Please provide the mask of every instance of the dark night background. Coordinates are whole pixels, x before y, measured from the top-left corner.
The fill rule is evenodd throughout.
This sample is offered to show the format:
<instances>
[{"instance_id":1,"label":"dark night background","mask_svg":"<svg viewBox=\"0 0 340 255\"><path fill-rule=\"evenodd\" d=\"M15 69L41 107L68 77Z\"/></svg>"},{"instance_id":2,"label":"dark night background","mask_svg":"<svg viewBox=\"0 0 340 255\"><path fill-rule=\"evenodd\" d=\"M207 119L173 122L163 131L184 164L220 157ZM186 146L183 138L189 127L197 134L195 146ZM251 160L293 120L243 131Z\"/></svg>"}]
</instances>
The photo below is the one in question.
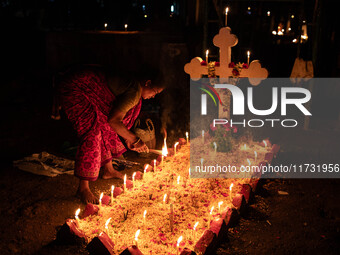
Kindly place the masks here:
<instances>
[{"instance_id":1,"label":"dark night background","mask_svg":"<svg viewBox=\"0 0 340 255\"><path fill-rule=\"evenodd\" d=\"M239 40L238 45L232 48L232 62L246 62L246 51L251 50L251 60L258 59L269 72L269 77L289 77L296 57L313 61L314 77L340 77L340 17L337 0L235 0L231 1L217 0L6 0L0 0L0 18L1 44L0 53L1 69L0 84L1 88L0 99L1 115L0 138L0 151L2 180L0 184L1 213L5 218L0 222L2 241L0 248L5 247L2 254L31 254L46 244L55 233L55 225L61 224L67 216L56 212L56 218L48 218L51 226L43 228L46 238L37 237L33 225L22 230L23 224L35 224L34 214L50 213L51 208L39 207L45 200L43 193L50 187L60 184L58 179L48 180L13 169L12 161L43 150L60 155L74 156L68 150L77 145L77 137L62 112L60 121L51 120L54 87L66 67L76 64L101 64L116 70L137 70L144 65L159 67L164 75L164 81L168 87L167 92L144 104L142 117L152 117L156 126L159 140L161 127L166 127L169 134L169 144L189 130L189 77L184 71L184 65L197 56L204 58L205 49L210 49L209 59L218 61L217 48L212 45L212 38L224 24L224 8L229 6L228 25ZM277 245L276 240L268 242L267 247L250 250L249 254L301 254L306 248L309 254L337 254L339 239L338 180L316 181L289 181L277 183L281 188L288 184L287 190L296 196L284 208L285 201L270 198L276 207L272 215L282 216L281 211L287 214L276 224L288 224L294 228L302 214L293 220L306 194L312 193L317 197L316 202L309 199L303 209L317 227L313 230L319 239L309 235L297 237L293 235L285 241L290 245ZM338 148L340 124L340 113L339 104L340 90L332 88L319 92L325 99L315 111L318 122L311 123L310 130L299 135L301 146L309 147L308 142L315 132L321 132L320 141L316 140L314 146L318 146L321 139L324 147L331 148L333 154ZM74 202L67 201L58 209L66 214L73 214ZM307 26L308 40L300 43L293 43L293 38L298 40L303 25ZM289 19L291 31L281 36L271 33L279 26L286 27ZM248 254L242 251L244 244L238 240L239 250L228 247L230 254ZM76 178L62 187L74 195ZM65 193L56 190L56 199L64 200ZM247 226L256 232L264 227L256 224ZM278 231L283 236L292 230L284 228ZM70 248L65 254L79 254ZM319 238L322 231L327 232L326 238ZM323 114L323 109L332 109L328 115ZM277 192L273 185L269 185L269 191ZM314 218L313 210L323 219ZM40 254L51 254L48 248ZM54 254L64 254L64 249ZM124 31L125 23L129 27ZM12 227L7 234L10 223ZM62 181L68 177L60 177ZM329 188L322 193L324 187Z\"/></svg>"}]
</instances>

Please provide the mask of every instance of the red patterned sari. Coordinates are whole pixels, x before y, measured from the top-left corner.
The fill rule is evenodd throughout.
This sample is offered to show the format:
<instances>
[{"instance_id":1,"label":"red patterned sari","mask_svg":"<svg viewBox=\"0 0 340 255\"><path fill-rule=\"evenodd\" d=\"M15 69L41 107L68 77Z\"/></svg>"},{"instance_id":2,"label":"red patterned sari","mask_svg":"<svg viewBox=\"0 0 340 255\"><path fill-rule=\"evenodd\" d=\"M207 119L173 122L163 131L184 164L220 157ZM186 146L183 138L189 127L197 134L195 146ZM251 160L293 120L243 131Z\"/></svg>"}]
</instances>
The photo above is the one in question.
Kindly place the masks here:
<instances>
[{"instance_id":1,"label":"red patterned sari","mask_svg":"<svg viewBox=\"0 0 340 255\"><path fill-rule=\"evenodd\" d=\"M123 154L126 150L119 138L117 133L113 131L107 120L115 97L108 87L104 72L93 68L87 68L69 75L60 85L60 89L61 105L77 133L80 139L80 144L77 151L75 169L75 174L79 179L94 181L98 178L100 167L111 160L114 157L118 157ZM138 104L128 111L122 121L129 130L138 116L141 108L141 98Z\"/></svg>"}]
</instances>

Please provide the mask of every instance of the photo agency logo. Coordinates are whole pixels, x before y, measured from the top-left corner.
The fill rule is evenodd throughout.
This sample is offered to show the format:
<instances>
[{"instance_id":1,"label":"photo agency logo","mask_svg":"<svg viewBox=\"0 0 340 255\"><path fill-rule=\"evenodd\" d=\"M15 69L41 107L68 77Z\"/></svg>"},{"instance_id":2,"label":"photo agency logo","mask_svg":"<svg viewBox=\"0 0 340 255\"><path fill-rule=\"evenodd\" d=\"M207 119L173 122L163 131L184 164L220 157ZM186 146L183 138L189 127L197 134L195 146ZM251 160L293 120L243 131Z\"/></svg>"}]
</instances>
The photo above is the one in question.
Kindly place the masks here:
<instances>
[{"instance_id":1,"label":"photo agency logo","mask_svg":"<svg viewBox=\"0 0 340 255\"><path fill-rule=\"evenodd\" d=\"M245 100L245 96L242 90L237 86L229 84L216 84L212 86L221 93L221 89L230 91L232 100L232 116L245 116L246 113L245 108L246 104L248 111L254 115L264 117L266 118L254 118L235 121L231 118L229 119L217 118L213 120L213 126L229 124L232 127L236 125L246 127L246 126L255 128L266 126L274 127L278 125L287 128L296 127L298 124L298 120L293 118L287 118L287 106L292 105L297 109L305 116L312 116L311 112L303 105L307 103L311 100L311 93L308 89L300 87L272 87L271 96L272 102L270 108L264 109L256 109L254 105L254 95L252 87L248 87L246 91L247 100ZM201 116L207 115L208 109L207 94L213 98L212 94L207 91L202 89L205 93L201 94ZM279 109L280 111L280 116L283 118L271 118L271 115ZM221 100L219 95L217 99ZM215 101L214 99L215 105L217 105Z\"/></svg>"}]
</instances>

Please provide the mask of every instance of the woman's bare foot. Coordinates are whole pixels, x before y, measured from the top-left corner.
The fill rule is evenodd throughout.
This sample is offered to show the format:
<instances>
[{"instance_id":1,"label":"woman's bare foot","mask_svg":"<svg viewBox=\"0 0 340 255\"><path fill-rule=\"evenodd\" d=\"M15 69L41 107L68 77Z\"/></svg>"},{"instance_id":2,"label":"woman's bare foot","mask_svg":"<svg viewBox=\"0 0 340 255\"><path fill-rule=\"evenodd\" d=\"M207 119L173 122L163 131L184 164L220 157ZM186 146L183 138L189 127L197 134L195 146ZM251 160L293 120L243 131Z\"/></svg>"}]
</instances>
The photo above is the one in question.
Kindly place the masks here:
<instances>
[{"instance_id":1,"label":"woman's bare foot","mask_svg":"<svg viewBox=\"0 0 340 255\"><path fill-rule=\"evenodd\" d=\"M89 181L84 180L80 180L78 189L76 195L80 198L82 202L86 204L90 203L94 204L98 204L99 202L98 198L92 193L89 187Z\"/></svg>"},{"instance_id":2,"label":"woman's bare foot","mask_svg":"<svg viewBox=\"0 0 340 255\"><path fill-rule=\"evenodd\" d=\"M104 172L102 176L103 179L109 179L114 178L123 179L124 177L125 176L118 171L114 169L111 161L109 162L103 166Z\"/></svg>"}]
</instances>

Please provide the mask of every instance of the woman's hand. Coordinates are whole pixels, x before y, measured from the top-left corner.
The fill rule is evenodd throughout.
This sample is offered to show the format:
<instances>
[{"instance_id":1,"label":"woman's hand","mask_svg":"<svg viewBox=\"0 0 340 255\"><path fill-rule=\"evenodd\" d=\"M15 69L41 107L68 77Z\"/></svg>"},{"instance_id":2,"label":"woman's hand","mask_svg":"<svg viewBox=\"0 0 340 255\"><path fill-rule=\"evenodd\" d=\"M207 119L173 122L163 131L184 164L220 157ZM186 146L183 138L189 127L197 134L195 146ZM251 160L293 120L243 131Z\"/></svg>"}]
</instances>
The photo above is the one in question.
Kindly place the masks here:
<instances>
[{"instance_id":1,"label":"woman's hand","mask_svg":"<svg viewBox=\"0 0 340 255\"><path fill-rule=\"evenodd\" d=\"M139 138L137 138L137 140L133 143L132 143L128 141L126 141L126 143L129 149L135 151L139 153L144 152L148 153L149 151L149 149L145 143Z\"/></svg>"}]
</instances>

